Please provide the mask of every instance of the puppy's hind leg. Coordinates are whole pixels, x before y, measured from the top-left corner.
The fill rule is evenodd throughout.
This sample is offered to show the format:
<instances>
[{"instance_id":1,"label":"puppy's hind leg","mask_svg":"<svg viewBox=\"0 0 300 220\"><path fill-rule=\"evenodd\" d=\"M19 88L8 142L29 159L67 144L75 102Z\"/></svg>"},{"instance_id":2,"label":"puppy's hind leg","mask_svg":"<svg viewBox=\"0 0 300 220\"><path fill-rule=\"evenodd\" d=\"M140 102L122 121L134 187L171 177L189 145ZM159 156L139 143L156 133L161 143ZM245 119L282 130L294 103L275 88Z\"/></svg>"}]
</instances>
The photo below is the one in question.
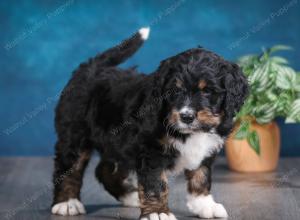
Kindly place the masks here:
<instances>
[{"instance_id":1,"label":"puppy's hind leg","mask_svg":"<svg viewBox=\"0 0 300 220\"><path fill-rule=\"evenodd\" d=\"M55 168L53 177L54 191L54 199L52 207L52 213L60 215L76 215L85 213L84 207L80 201L80 191L82 184L82 180L84 172L90 158L91 153L92 149L87 147L89 147L88 142L80 142L86 144L84 149L80 144L68 144L60 139L56 145Z\"/></svg>"},{"instance_id":2,"label":"puppy's hind leg","mask_svg":"<svg viewBox=\"0 0 300 220\"><path fill-rule=\"evenodd\" d=\"M129 171L126 167L115 161L109 161L105 160L100 162L96 169L95 174L98 179L103 185L105 189L125 206L132 207L139 207L140 204L138 196L137 185L137 177L135 172Z\"/></svg>"}]
</instances>

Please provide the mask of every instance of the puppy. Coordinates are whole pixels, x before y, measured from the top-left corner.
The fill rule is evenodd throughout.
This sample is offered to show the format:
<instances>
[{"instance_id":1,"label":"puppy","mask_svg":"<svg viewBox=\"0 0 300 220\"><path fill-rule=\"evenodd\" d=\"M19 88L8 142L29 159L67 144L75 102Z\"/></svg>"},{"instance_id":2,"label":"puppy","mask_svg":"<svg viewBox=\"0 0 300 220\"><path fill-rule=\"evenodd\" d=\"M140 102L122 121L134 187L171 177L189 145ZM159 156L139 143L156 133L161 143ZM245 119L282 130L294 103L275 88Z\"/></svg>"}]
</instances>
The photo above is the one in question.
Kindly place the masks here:
<instances>
[{"instance_id":1,"label":"puppy","mask_svg":"<svg viewBox=\"0 0 300 220\"><path fill-rule=\"evenodd\" d=\"M216 203L210 193L211 183L211 166L216 155L222 147L233 126L233 118L242 105L248 93L248 87L246 79L238 66L202 48L191 49L163 61L153 74L138 74L135 69L121 69L116 67L136 52L148 37L149 28L142 28L129 39L80 65L63 91L56 109L55 123L58 139L55 147L54 196L52 213L60 215L74 215L86 213L84 207L80 201L80 191L83 175L93 150L97 150L102 158L96 169L96 176L110 194L127 206L140 207L142 220L172 220L176 219L168 208L168 191L167 174L171 172L185 172L187 182L187 206L192 213L202 218L227 217L227 213L222 204Z\"/></svg>"}]
</instances>

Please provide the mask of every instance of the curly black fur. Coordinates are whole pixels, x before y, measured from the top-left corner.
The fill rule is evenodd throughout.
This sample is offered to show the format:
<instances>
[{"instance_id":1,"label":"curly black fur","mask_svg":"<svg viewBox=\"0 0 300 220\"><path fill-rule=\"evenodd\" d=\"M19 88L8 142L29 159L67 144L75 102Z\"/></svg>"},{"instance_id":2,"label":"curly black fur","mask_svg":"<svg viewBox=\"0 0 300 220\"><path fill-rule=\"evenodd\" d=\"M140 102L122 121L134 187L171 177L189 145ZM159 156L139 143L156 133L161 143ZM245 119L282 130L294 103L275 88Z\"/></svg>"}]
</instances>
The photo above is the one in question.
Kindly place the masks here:
<instances>
[{"instance_id":1,"label":"curly black fur","mask_svg":"<svg viewBox=\"0 0 300 220\"><path fill-rule=\"evenodd\" d=\"M56 109L55 124L58 138L56 146L54 181L70 169L71 173L55 183L54 204L72 198L78 198L85 166L93 149L99 150L101 157L101 162L97 169L96 174L107 190L118 199L127 192L122 187L120 182L132 171L137 171L139 182L145 192L153 192L158 196L164 190L153 186L162 181L160 176L163 171L174 168L179 152L173 147L166 151L166 147L161 141L165 136L184 141L194 132L207 132L214 128L216 133L224 138L230 133L233 125L233 118L242 105L247 95L248 89L247 82L239 67L235 64L225 60L219 56L202 48L194 48L162 61L158 69L152 74L137 73L135 69L121 69L116 66L134 53L144 42L138 33L127 41L80 65L63 91ZM171 123L172 110L179 109L187 104L197 112L205 111L205 120L192 127L188 127L184 131L179 127ZM218 117L221 121L215 124L210 123L211 117ZM205 80L204 88L199 89L199 80Z\"/></svg>"}]
</instances>

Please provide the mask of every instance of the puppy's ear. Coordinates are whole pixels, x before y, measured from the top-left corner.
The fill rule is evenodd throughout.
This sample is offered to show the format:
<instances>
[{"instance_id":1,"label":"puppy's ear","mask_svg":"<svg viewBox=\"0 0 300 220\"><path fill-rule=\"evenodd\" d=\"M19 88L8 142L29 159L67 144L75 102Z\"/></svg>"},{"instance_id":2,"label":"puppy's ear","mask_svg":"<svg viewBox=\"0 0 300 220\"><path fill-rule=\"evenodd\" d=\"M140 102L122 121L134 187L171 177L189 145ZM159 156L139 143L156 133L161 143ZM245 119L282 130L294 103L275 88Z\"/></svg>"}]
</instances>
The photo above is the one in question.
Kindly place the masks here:
<instances>
[{"instance_id":1,"label":"puppy's ear","mask_svg":"<svg viewBox=\"0 0 300 220\"><path fill-rule=\"evenodd\" d=\"M225 77L224 77L223 81L226 92L225 100L224 101L223 105L224 113L224 117L223 122L220 127L221 131L224 135L228 135L230 132L232 128L233 124L233 118L238 111L239 111L243 104L247 96L248 96L249 88L247 80L240 68L235 64L231 64L233 65L227 66L223 69Z\"/></svg>"},{"instance_id":2,"label":"puppy's ear","mask_svg":"<svg viewBox=\"0 0 300 220\"><path fill-rule=\"evenodd\" d=\"M159 67L155 73L155 79L154 83L155 93L156 96L160 96L164 94L169 89L171 79L174 77L175 69L172 67L170 58L161 62Z\"/></svg>"},{"instance_id":3,"label":"puppy's ear","mask_svg":"<svg viewBox=\"0 0 300 220\"><path fill-rule=\"evenodd\" d=\"M231 72L227 73L224 80L224 84L226 91L225 108L226 112L230 115L232 114L233 116L239 111L243 104L248 94L249 87L248 84L247 80L240 68L235 64L233 64L233 67Z\"/></svg>"}]
</instances>

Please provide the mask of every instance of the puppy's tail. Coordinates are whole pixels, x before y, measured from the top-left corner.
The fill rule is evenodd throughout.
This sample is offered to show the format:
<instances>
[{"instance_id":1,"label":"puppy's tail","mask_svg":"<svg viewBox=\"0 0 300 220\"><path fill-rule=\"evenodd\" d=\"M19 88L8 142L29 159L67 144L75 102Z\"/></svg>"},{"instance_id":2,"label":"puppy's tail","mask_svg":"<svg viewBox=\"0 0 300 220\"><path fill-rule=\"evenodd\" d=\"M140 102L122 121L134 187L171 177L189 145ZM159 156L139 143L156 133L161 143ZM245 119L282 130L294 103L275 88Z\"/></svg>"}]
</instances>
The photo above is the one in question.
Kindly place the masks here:
<instances>
[{"instance_id":1,"label":"puppy's tail","mask_svg":"<svg viewBox=\"0 0 300 220\"><path fill-rule=\"evenodd\" d=\"M98 64L96 65L105 66L115 66L123 62L134 54L142 45L145 40L147 40L149 35L150 29L149 27L145 27L140 29L138 29L140 30L128 39L125 40L118 45L105 51L101 54L96 56L93 60Z\"/></svg>"}]
</instances>

